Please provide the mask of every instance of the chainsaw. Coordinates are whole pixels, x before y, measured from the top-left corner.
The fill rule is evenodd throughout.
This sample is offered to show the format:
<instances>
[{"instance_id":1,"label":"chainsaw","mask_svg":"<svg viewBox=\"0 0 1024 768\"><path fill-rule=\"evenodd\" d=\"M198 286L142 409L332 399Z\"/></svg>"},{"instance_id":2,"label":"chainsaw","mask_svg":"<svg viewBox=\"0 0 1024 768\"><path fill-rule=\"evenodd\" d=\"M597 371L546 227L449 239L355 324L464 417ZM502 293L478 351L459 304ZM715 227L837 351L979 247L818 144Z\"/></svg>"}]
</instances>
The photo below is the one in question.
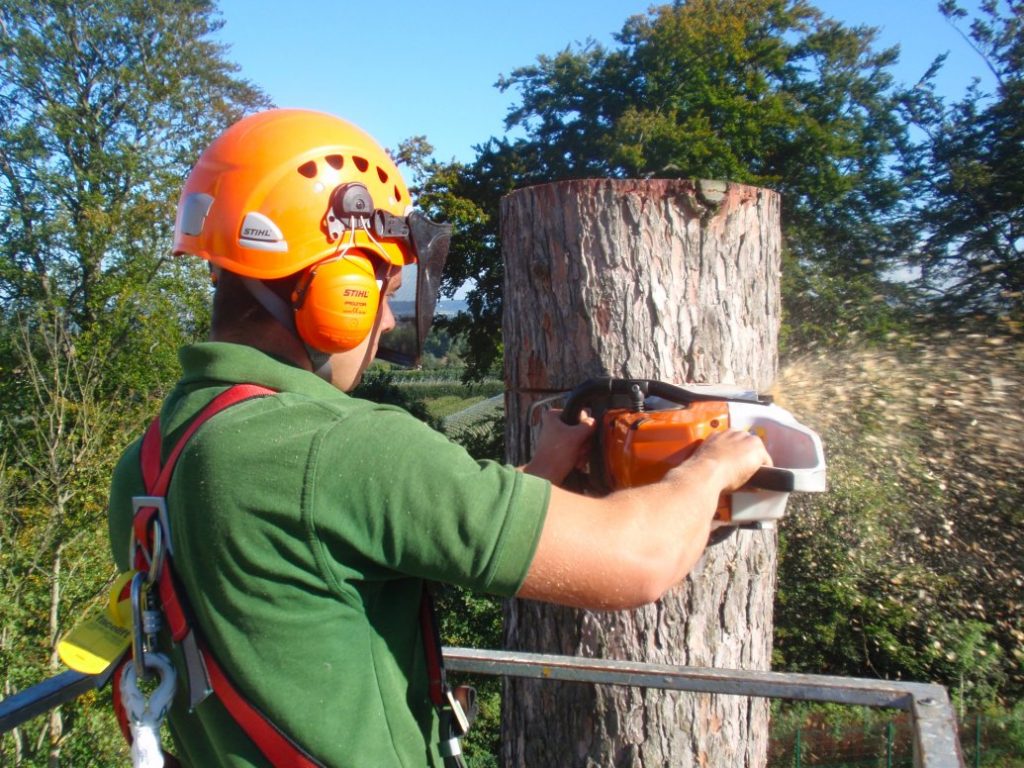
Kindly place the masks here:
<instances>
[{"instance_id":1,"label":"chainsaw","mask_svg":"<svg viewBox=\"0 0 1024 768\"><path fill-rule=\"evenodd\" d=\"M761 438L775 466L760 468L742 489L721 497L712 526L730 531L740 528L771 528L784 514L790 492L823 492L826 488L824 454L819 436L765 396L749 391L710 385L679 386L653 380L639 379L596 378L586 381L567 395L561 419L569 424L578 424L582 411L589 410L596 422L596 430L586 467L569 480L575 490L596 495L657 482L673 467L690 457L710 434L728 429L749 431Z\"/></svg>"}]
</instances>

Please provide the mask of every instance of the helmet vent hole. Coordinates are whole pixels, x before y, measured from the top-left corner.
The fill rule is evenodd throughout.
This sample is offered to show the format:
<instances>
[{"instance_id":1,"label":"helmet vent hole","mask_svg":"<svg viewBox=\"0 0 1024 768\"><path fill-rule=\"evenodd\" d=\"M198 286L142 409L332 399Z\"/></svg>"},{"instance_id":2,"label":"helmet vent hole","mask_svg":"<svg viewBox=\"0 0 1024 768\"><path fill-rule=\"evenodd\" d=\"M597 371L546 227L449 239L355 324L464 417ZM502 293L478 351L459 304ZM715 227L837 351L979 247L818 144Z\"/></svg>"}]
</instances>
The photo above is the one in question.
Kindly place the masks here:
<instances>
[{"instance_id":1,"label":"helmet vent hole","mask_svg":"<svg viewBox=\"0 0 1024 768\"><path fill-rule=\"evenodd\" d=\"M369 162L365 158L354 156L353 161L359 171L364 173L368 170Z\"/></svg>"},{"instance_id":2,"label":"helmet vent hole","mask_svg":"<svg viewBox=\"0 0 1024 768\"><path fill-rule=\"evenodd\" d=\"M402 197L401 193L397 185L394 188L394 195L396 202L401 201Z\"/></svg>"},{"instance_id":3,"label":"helmet vent hole","mask_svg":"<svg viewBox=\"0 0 1024 768\"><path fill-rule=\"evenodd\" d=\"M378 166L376 170L381 183L386 183L388 179L388 175L383 169Z\"/></svg>"},{"instance_id":4,"label":"helmet vent hole","mask_svg":"<svg viewBox=\"0 0 1024 768\"><path fill-rule=\"evenodd\" d=\"M333 168L336 170L340 170L344 164L344 158L340 155L335 154L333 155L329 155L325 157L325 161Z\"/></svg>"},{"instance_id":5,"label":"helmet vent hole","mask_svg":"<svg viewBox=\"0 0 1024 768\"><path fill-rule=\"evenodd\" d=\"M300 174L307 178L313 179L317 173L317 167L315 161L308 161L302 165L297 169Z\"/></svg>"}]
</instances>

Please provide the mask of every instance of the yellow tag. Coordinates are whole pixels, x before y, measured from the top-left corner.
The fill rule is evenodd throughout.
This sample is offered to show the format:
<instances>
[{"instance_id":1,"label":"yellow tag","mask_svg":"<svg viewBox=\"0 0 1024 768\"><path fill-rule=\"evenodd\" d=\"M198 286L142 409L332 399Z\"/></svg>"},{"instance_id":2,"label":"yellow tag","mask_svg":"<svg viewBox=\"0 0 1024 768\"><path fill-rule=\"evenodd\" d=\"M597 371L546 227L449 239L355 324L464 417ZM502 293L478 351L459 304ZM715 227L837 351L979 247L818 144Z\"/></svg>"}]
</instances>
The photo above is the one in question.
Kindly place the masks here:
<instances>
[{"instance_id":1,"label":"yellow tag","mask_svg":"<svg viewBox=\"0 0 1024 768\"><path fill-rule=\"evenodd\" d=\"M61 659L70 669L86 674L97 674L103 671L119 658L131 643L131 629L119 626L110 618L106 606L96 606L58 642L58 652Z\"/></svg>"},{"instance_id":2,"label":"yellow tag","mask_svg":"<svg viewBox=\"0 0 1024 768\"><path fill-rule=\"evenodd\" d=\"M117 626L127 629L131 629L132 623L132 614L130 596L121 599L121 594L137 572L133 570L121 574L116 578L110 589L107 608L108 616ZM130 595L130 591L125 592Z\"/></svg>"}]
</instances>

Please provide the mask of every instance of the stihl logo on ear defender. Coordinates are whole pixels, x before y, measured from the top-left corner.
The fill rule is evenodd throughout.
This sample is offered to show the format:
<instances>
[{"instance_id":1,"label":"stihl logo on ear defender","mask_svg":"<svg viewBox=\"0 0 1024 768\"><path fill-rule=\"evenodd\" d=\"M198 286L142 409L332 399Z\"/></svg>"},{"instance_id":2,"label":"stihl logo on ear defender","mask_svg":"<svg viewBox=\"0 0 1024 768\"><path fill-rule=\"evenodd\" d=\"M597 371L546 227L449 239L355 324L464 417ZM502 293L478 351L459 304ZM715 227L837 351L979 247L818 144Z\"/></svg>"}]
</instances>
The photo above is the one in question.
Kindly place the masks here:
<instances>
[{"instance_id":1,"label":"stihl logo on ear defender","mask_svg":"<svg viewBox=\"0 0 1024 768\"><path fill-rule=\"evenodd\" d=\"M369 298L369 292L366 290L356 289L350 288L346 288L343 295L346 297L350 297Z\"/></svg>"}]
</instances>

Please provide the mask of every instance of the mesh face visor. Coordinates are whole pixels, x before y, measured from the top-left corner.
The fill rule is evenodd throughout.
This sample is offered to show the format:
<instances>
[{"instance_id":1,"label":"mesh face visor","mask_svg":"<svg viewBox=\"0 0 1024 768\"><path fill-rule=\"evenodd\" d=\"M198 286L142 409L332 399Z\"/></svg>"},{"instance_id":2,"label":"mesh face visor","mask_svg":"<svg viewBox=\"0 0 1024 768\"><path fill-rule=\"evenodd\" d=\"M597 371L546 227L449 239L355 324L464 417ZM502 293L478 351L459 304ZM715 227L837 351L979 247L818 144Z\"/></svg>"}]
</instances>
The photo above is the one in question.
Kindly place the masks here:
<instances>
[{"instance_id":1,"label":"mesh face visor","mask_svg":"<svg viewBox=\"0 0 1024 768\"><path fill-rule=\"evenodd\" d=\"M418 366L426 339L431 327L438 298L442 273L450 244L452 225L433 222L421 213L415 212L404 218L396 217L378 209L373 216L372 227L375 236L381 238L407 238L418 260L402 267L402 287L389 301L396 323L395 329L381 337L377 354L378 358L406 366Z\"/></svg>"}]
</instances>

